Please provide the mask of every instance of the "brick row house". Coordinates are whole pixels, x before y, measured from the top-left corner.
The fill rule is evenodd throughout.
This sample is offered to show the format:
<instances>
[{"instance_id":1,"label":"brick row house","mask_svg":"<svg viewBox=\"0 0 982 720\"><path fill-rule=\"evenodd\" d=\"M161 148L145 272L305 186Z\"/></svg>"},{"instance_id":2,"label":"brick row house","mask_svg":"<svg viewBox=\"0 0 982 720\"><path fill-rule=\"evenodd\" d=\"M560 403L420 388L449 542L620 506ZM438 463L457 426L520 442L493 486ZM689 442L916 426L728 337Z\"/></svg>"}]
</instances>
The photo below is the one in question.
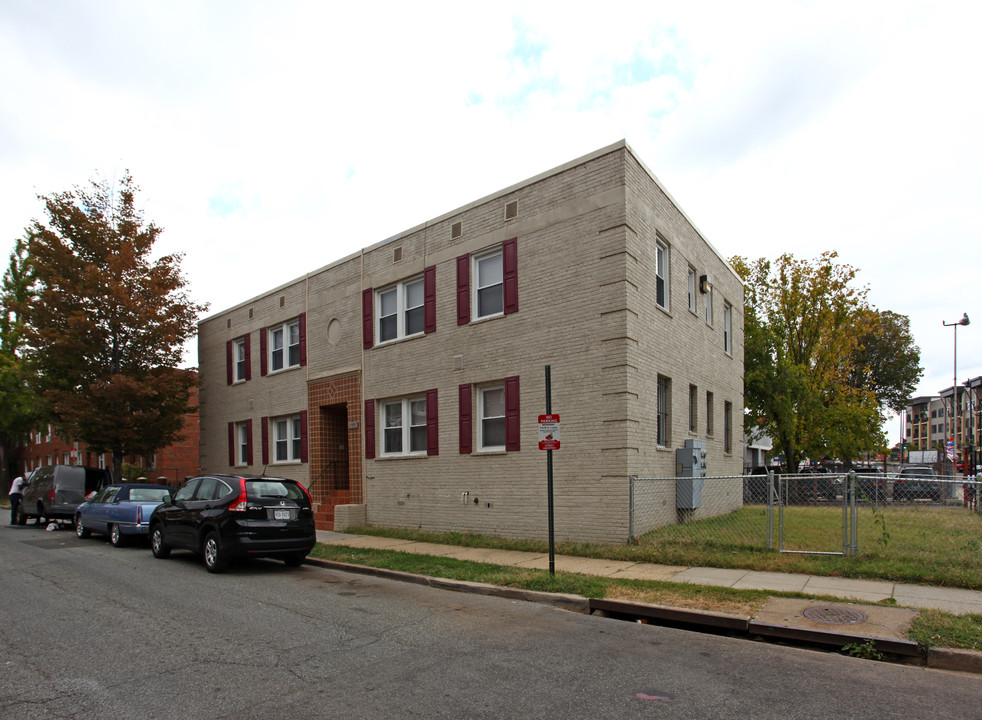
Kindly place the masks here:
<instances>
[{"instance_id":1,"label":"brick row house","mask_svg":"<svg viewBox=\"0 0 982 720\"><path fill-rule=\"evenodd\" d=\"M545 412L545 366L551 366L553 412L561 415L561 448L554 453L556 539L622 543L629 534L629 476L675 476L675 448L690 438L705 441L710 474L740 475L743 461L743 285L727 262L710 246L623 140L427 222L203 320L199 325L201 464L206 470L290 476L308 485L317 506L318 528L337 529L363 524L540 538L546 535L546 456L538 449L537 416Z\"/></svg>"},{"instance_id":2,"label":"brick row house","mask_svg":"<svg viewBox=\"0 0 982 720\"><path fill-rule=\"evenodd\" d=\"M152 457L127 456L123 463L143 467L149 480L154 481L164 477L170 485L180 484L185 478L199 473L199 414L195 411L185 415L181 437L172 444L158 450ZM95 454L83 442L65 439L57 435L49 424L46 429L32 432L28 443L18 449L18 472L25 475L35 469L44 465L62 464L67 465L81 465L112 469L112 457L109 453ZM197 388L191 387L191 405L197 404Z\"/></svg>"}]
</instances>

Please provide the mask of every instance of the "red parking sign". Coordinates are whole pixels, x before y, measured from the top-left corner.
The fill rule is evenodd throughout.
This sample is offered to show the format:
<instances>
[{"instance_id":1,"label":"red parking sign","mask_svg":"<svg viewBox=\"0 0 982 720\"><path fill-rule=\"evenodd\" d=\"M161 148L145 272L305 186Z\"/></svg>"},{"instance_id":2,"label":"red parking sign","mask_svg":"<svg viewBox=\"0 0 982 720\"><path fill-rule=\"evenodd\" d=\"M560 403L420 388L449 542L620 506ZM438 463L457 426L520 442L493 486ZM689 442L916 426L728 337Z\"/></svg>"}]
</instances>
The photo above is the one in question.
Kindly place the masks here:
<instances>
[{"instance_id":1,"label":"red parking sign","mask_svg":"<svg viewBox=\"0 0 982 720\"><path fill-rule=\"evenodd\" d=\"M555 450L560 448L560 416L556 414L538 415L539 450Z\"/></svg>"}]
</instances>

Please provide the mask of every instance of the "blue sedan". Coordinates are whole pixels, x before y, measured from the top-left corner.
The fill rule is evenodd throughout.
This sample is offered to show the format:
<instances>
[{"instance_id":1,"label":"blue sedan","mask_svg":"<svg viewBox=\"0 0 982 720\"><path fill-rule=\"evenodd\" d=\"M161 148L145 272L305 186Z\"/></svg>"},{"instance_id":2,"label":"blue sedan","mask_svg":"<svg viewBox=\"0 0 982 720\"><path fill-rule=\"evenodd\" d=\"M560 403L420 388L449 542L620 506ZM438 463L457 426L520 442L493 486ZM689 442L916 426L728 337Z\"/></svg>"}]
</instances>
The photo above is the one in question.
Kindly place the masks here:
<instances>
[{"instance_id":1,"label":"blue sedan","mask_svg":"<svg viewBox=\"0 0 982 720\"><path fill-rule=\"evenodd\" d=\"M108 486L78 507L74 516L76 535L83 540L93 533L105 534L109 536L111 544L116 547L124 546L130 536L146 537L148 533L148 522L153 509L171 496L175 488L161 485L145 484L117 484Z\"/></svg>"}]
</instances>

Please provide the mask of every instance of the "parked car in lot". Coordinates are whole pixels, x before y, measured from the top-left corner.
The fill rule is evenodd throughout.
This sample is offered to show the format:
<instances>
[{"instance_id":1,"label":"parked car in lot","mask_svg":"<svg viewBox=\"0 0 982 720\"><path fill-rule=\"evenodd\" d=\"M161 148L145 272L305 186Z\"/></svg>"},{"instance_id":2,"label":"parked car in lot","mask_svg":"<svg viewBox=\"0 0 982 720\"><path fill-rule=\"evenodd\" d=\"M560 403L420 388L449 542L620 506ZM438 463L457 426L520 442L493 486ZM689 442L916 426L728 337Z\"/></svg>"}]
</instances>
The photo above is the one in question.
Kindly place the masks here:
<instances>
[{"instance_id":1,"label":"parked car in lot","mask_svg":"<svg viewBox=\"0 0 982 720\"><path fill-rule=\"evenodd\" d=\"M177 489L168 486L148 484L117 484L109 486L78 506L75 515L75 527L77 536L84 539L95 533L108 535L113 546L119 547L125 545L129 537L148 537L149 518L154 508L168 498Z\"/></svg>"},{"instance_id":2,"label":"parked car in lot","mask_svg":"<svg viewBox=\"0 0 982 720\"><path fill-rule=\"evenodd\" d=\"M886 501L887 476L880 468L870 467L857 467L853 469L857 477L857 501L879 504Z\"/></svg>"},{"instance_id":3,"label":"parked car in lot","mask_svg":"<svg viewBox=\"0 0 982 720\"><path fill-rule=\"evenodd\" d=\"M941 485L932 468L925 466L904 466L893 483L893 498L894 502L910 501L924 499L936 502L941 502Z\"/></svg>"},{"instance_id":4,"label":"parked car in lot","mask_svg":"<svg viewBox=\"0 0 982 720\"><path fill-rule=\"evenodd\" d=\"M29 517L34 517L39 524L44 519L53 520L58 519L73 520L78 506L85 501L87 495L100 490L112 481L109 470L85 466L52 465L39 467L32 474L20 505L16 522L21 525L25 524Z\"/></svg>"},{"instance_id":5,"label":"parked car in lot","mask_svg":"<svg viewBox=\"0 0 982 720\"><path fill-rule=\"evenodd\" d=\"M306 488L296 481L282 478L226 475L206 475L190 479L154 510L150 518L150 545L155 558L168 558L172 549L179 548L201 554L208 572L222 572L231 560L241 557L273 557L282 559L289 566L300 566L316 542L312 503Z\"/></svg>"}]
</instances>

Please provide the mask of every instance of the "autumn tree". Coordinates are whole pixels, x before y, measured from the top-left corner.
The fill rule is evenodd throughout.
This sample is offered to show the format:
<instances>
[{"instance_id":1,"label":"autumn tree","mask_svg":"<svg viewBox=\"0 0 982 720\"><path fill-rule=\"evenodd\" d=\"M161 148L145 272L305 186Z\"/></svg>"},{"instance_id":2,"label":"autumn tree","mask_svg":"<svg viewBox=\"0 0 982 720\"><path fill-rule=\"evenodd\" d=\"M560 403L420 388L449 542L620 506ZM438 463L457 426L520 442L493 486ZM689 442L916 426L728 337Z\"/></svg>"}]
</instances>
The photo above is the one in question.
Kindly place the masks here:
<instances>
[{"instance_id":1,"label":"autumn tree","mask_svg":"<svg viewBox=\"0 0 982 720\"><path fill-rule=\"evenodd\" d=\"M32 371L24 356L25 332L22 311L34 298L34 275L33 266L27 253L28 239L18 239L9 259L8 267L4 275L0 292L0 482L7 486L13 448L27 439L29 433L39 422L39 408L34 395L29 386Z\"/></svg>"},{"instance_id":2,"label":"autumn tree","mask_svg":"<svg viewBox=\"0 0 982 720\"><path fill-rule=\"evenodd\" d=\"M207 308L190 300L180 271L181 253L151 258L162 228L145 221L135 202L138 189L128 172L115 186L104 180L43 197L48 222L34 221L28 229L30 254L36 275L38 293L25 314L29 345L37 376L37 386L45 399L54 424L63 435L84 441L94 453L112 453L114 477L119 478L125 454L149 455L179 438L185 414L191 410L190 392L197 375L180 368L184 343L194 334L198 314Z\"/></svg>"},{"instance_id":3,"label":"autumn tree","mask_svg":"<svg viewBox=\"0 0 982 720\"><path fill-rule=\"evenodd\" d=\"M828 251L813 261L798 259L786 253L773 262L736 257L730 261L745 282L745 403L748 411L747 426L772 437L777 452L783 457L787 472L795 472L803 458L829 455L847 459L883 443L877 395L868 383L857 382L856 363L863 349L862 341L874 328L865 289L854 286L856 269L836 262L837 253Z\"/></svg>"}]
</instances>

